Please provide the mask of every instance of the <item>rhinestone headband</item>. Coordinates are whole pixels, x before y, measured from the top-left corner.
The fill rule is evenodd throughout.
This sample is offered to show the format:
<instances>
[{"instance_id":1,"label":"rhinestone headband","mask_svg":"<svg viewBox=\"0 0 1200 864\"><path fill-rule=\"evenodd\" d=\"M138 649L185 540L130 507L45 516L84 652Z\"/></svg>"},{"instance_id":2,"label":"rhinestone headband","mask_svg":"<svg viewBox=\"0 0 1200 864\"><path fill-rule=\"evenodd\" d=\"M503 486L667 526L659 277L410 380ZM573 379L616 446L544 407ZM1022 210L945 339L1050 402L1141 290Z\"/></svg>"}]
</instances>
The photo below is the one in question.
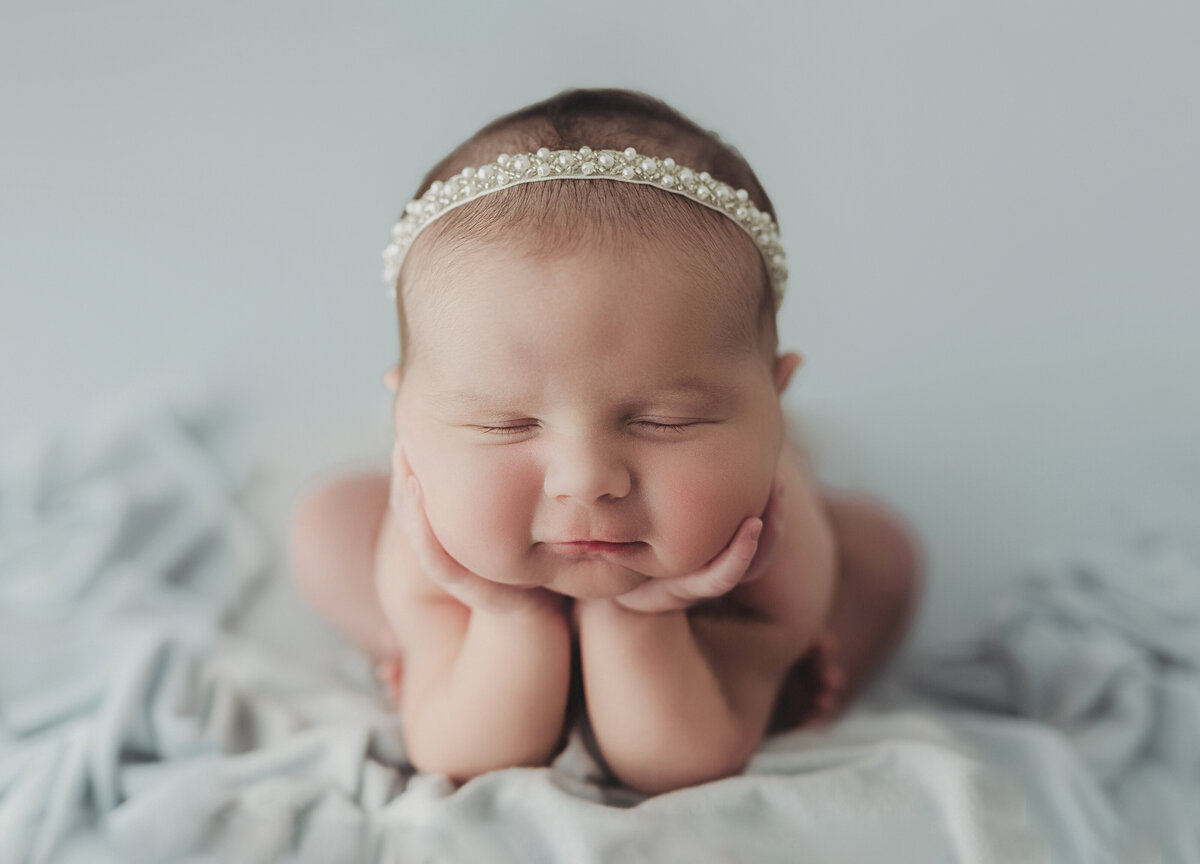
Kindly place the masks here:
<instances>
[{"instance_id":1,"label":"rhinestone headband","mask_svg":"<svg viewBox=\"0 0 1200 864\"><path fill-rule=\"evenodd\" d=\"M392 241L383 252L385 281L393 298L403 260L419 233L441 215L461 205L495 191L528 182L557 179L605 179L651 185L684 196L730 217L754 240L766 264L777 309L782 301L787 279L786 259L775 223L769 214L759 211L749 199L749 193L712 178L708 171L698 172L677 165L674 159L640 156L634 148L595 151L586 146L576 150L550 150L544 147L533 153L512 155L500 154L495 162L479 167L467 167L447 181L434 181L422 197L409 202L392 230Z\"/></svg>"}]
</instances>

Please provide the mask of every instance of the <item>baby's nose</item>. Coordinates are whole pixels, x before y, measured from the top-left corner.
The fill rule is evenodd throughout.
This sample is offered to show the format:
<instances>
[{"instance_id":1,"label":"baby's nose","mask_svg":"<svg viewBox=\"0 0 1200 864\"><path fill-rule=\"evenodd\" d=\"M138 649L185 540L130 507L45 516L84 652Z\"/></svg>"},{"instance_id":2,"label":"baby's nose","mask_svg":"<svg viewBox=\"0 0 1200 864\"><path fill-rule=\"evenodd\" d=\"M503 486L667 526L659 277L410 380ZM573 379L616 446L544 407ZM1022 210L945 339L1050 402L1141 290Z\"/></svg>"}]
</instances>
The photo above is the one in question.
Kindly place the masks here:
<instances>
[{"instance_id":1,"label":"baby's nose","mask_svg":"<svg viewBox=\"0 0 1200 864\"><path fill-rule=\"evenodd\" d=\"M632 487L632 474L618 446L604 441L581 436L559 441L546 468L544 490L547 496L557 500L575 500L581 503L590 504L605 498L620 499L628 495Z\"/></svg>"}]
</instances>

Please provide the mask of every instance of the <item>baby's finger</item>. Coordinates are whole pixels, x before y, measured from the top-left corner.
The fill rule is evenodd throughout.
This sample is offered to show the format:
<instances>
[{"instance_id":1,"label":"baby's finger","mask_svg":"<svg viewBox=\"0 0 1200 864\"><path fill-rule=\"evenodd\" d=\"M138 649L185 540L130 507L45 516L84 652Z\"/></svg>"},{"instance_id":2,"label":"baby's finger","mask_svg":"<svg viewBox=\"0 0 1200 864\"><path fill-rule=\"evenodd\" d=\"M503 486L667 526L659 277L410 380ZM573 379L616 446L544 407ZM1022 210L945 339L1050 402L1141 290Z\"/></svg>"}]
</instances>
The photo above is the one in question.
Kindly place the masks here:
<instances>
[{"instance_id":1,"label":"baby's finger","mask_svg":"<svg viewBox=\"0 0 1200 864\"><path fill-rule=\"evenodd\" d=\"M702 600L723 595L739 583L750 561L754 558L758 534L763 526L761 520L751 518L742 524L732 540L720 554L701 569L683 577L652 579L616 599L619 604L633 611L648 613L659 613L686 609Z\"/></svg>"},{"instance_id":2,"label":"baby's finger","mask_svg":"<svg viewBox=\"0 0 1200 864\"><path fill-rule=\"evenodd\" d=\"M404 510L404 523L415 554L424 572L445 588L468 585L474 579L473 575L450 556L445 550L434 534L425 512L418 481L410 474L406 484L406 500Z\"/></svg>"},{"instance_id":3,"label":"baby's finger","mask_svg":"<svg viewBox=\"0 0 1200 864\"><path fill-rule=\"evenodd\" d=\"M743 583L753 581L765 573L784 526L785 505L784 496L784 488L781 481L777 479L773 485L763 517L763 527L755 556L742 579Z\"/></svg>"},{"instance_id":4,"label":"baby's finger","mask_svg":"<svg viewBox=\"0 0 1200 864\"><path fill-rule=\"evenodd\" d=\"M397 441L393 449L391 477L391 489L390 502L394 511L397 515L402 516L408 505L407 480L413 473L403 449Z\"/></svg>"},{"instance_id":5,"label":"baby's finger","mask_svg":"<svg viewBox=\"0 0 1200 864\"><path fill-rule=\"evenodd\" d=\"M412 472L411 467L408 462L406 454L399 441L396 441L393 448L392 460L393 470L399 476L406 479Z\"/></svg>"},{"instance_id":6,"label":"baby's finger","mask_svg":"<svg viewBox=\"0 0 1200 864\"><path fill-rule=\"evenodd\" d=\"M419 484L415 477L409 476L407 484L407 497L405 519L405 527L418 562L425 574L449 595L469 608L505 611L528 607L541 602L542 598L527 588L496 584L478 575L462 565L447 552L435 535L427 517Z\"/></svg>"},{"instance_id":7,"label":"baby's finger","mask_svg":"<svg viewBox=\"0 0 1200 864\"><path fill-rule=\"evenodd\" d=\"M678 597L694 600L722 596L730 591L742 581L749 567L755 558L764 524L762 519L751 517L744 522L726 548L708 564L688 576L666 583L669 590Z\"/></svg>"}]
</instances>

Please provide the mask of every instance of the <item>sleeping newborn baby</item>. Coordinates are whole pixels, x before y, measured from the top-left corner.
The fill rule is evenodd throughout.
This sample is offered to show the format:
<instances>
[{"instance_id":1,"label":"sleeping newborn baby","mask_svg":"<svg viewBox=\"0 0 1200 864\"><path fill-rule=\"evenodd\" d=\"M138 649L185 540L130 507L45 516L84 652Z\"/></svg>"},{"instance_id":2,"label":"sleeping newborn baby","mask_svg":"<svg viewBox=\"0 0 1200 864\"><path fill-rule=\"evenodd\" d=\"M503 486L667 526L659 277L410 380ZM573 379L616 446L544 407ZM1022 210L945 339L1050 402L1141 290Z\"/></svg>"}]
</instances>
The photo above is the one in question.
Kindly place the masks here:
<instances>
[{"instance_id":1,"label":"sleeping newborn baby","mask_svg":"<svg viewBox=\"0 0 1200 864\"><path fill-rule=\"evenodd\" d=\"M544 765L562 748L567 730L584 711L601 758L618 781L647 795L737 774L767 734L832 720L893 654L911 619L920 581L918 546L902 519L874 499L820 488L800 447L787 439L780 399L802 358L778 350L775 316L785 276L766 194L737 152L656 100L629 91L576 90L492 122L433 169L402 219L388 253L400 324L401 360L385 377L394 395L395 436L390 474L355 475L324 484L302 502L293 521L293 572L310 603L376 659L403 716L406 749L415 768L463 781L495 768ZM734 188L747 190L721 211L721 200Z\"/></svg>"}]
</instances>

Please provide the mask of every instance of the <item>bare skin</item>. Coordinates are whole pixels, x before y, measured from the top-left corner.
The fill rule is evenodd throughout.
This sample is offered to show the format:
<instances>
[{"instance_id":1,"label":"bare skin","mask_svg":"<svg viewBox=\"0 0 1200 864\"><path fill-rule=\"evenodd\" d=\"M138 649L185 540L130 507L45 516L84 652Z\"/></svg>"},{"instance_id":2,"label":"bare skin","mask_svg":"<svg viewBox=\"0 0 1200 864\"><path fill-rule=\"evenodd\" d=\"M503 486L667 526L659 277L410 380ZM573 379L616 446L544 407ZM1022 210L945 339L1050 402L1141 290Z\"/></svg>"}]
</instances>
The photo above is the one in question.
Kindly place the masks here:
<instances>
[{"instance_id":1,"label":"bare skin","mask_svg":"<svg viewBox=\"0 0 1200 864\"><path fill-rule=\"evenodd\" d=\"M845 679L844 695L831 714L835 715L873 680L891 657L909 627L920 592L923 569L918 541L900 516L870 496L818 487L800 450L791 447L807 481L793 489L790 504L795 510L797 495L809 495L818 508L831 542L835 572L834 589L825 620L825 629L834 638ZM392 476L386 473L366 473L334 479L316 488L297 508L292 528L292 568L303 596L330 622L376 662L378 672L397 706L404 691L404 657L376 588L382 549L406 545L398 521L389 517ZM804 664L796 661L789 676L771 683L769 732L779 732L811 721L805 710L813 687ZM592 615L592 631L600 635L607 628L636 628L647 616L614 608L610 601L574 601L572 639L578 642L580 616ZM739 624L730 612L737 604L697 603L684 616L695 634L710 633L709 645L720 645L720 632ZM526 752L514 740L513 764L538 764L551 757L563 741L561 728L537 732L542 744ZM575 719L566 714L564 681L548 713L558 727ZM651 793L689 783L653 778L629 784ZM547 644L560 645L563 634L551 626L546 633ZM752 581L727 594L731 600L754 590ZM552 669L552 676L571 675L566 661ZM437 606L451 617L467 611ZM742 753L728 768L736 770L748 754ZM520 701L510 698L500 701L514 706ZM471 686L489 686L486 679ZM755 735L742 750L758 741Z\"/></svg>"},{"instance_id":2,"label":"bare skin","mask_svg":"<svg viewBox=\"0 0 1200 864\"><path fill-rule=\"evenodd\" d=\"M779 349L774 330L756 318L754 327L731 333L732 314L750 314L724 302L734 291L762 301L759 254L740 235L732 248L735 273L684 258L676 245L639 234L618 245L595 241L551 255L521 244L486 242L455 251L455 267L418 274L404 292L409 354L384 380L395 396L392 462L386 494L366 516L366 535L353 540L333 505L301 508L296 531L296 573L312 603L386 663L402 703L406 752L416 769L462 782L496 768L545 764L562 746L562 729L584 710L600 757L624 785L649 796L738 774L769 731L818 721L836 705L803 704L840 682L804 657L841 639L851 692L888 653L903 626L890 622L912 599L892 544L887 562L856 581L847 573L868 556L839 556L838 531L800 450L787 442L780 400L802 357ZM334 545L352 543L367 579L353 590ZM342 512L365 510L351 495ZM885 546L877 529L867 546Z\"/></svg>"}]
</instances>

